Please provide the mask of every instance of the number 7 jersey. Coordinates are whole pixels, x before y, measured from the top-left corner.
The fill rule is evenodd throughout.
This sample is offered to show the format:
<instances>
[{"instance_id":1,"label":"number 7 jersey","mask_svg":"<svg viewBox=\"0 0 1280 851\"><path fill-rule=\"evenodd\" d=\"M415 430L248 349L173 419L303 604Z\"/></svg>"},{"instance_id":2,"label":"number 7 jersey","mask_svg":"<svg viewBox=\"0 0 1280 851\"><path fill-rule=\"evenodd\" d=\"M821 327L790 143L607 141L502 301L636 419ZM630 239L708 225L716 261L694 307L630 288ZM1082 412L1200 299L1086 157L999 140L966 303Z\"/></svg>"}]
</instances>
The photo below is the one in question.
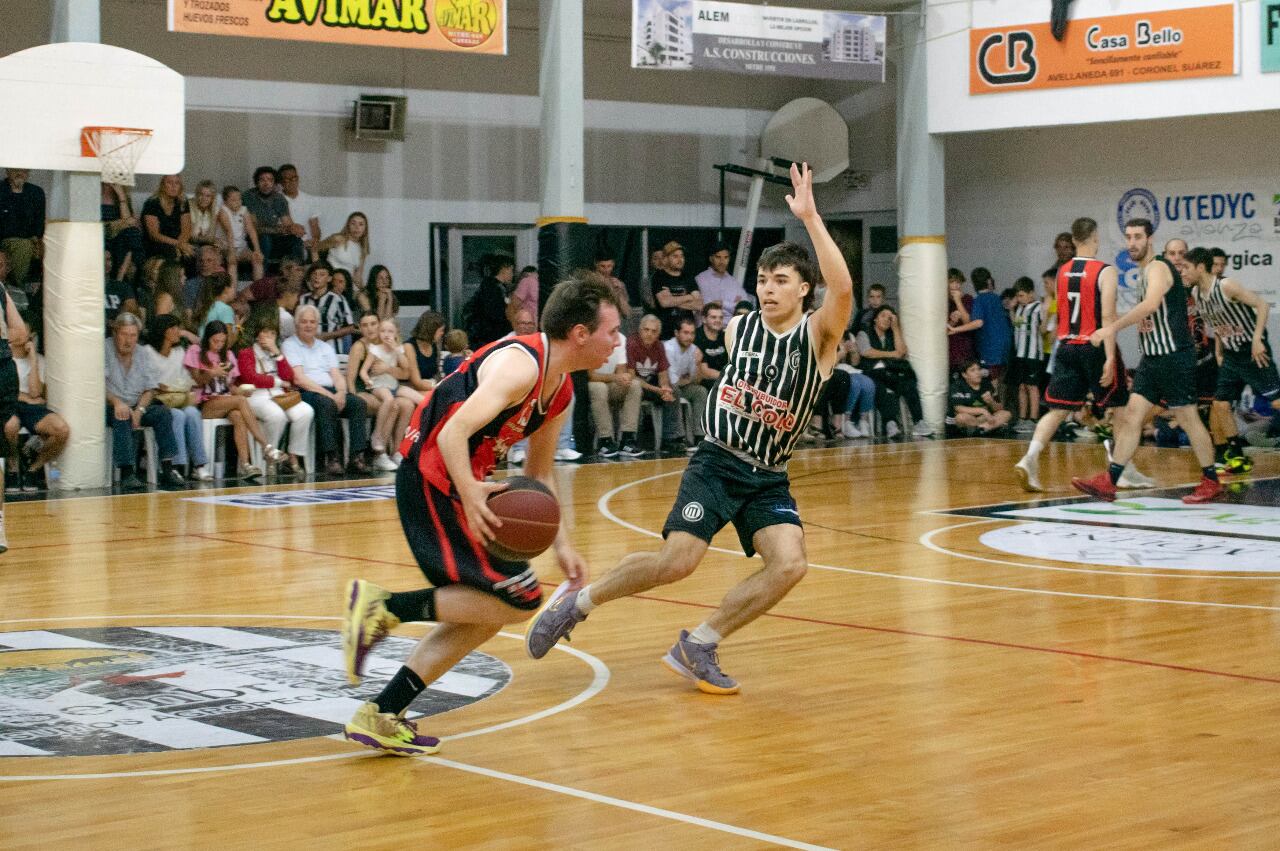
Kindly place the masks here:
<instances>
[{"instance_id":1,"label":"number 7 jersey","mask_svg":"<svg viewBox=\"0 0 1280 851\"><path fill-rule=\"evenodd\" d=\"M1070 343L1085 343L1093 333L1102 326L1102 298L1098 281L1100 274L1110 265L1098 259L1076 257L1060 266L1057 276L1057 335L1060 340Z\"/></svg>"}]
</instances>

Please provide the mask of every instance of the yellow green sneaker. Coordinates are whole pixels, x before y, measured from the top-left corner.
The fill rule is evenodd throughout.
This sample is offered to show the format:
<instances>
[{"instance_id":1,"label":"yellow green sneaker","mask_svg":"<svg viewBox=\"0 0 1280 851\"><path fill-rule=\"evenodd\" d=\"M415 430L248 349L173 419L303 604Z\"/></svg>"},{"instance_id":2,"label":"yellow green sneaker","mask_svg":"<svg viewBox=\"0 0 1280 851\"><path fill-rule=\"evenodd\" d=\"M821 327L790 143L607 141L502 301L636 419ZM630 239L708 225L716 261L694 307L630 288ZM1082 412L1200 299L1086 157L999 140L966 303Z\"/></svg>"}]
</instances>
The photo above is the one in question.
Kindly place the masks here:
<instances>
[{"instance_id":1,"label":"yellow green sneaker","mask_svg":"<svg viewBox=\"0 0 1280 851\"><path fill-rule=\"evenodd\" d=\"M377 704L369 702L361 705L351 720L344 726L344 737L348 740L385 753L406 757L436 754L440 749L440 739L420 734L414 722L388 712L379 712Z\"/></svg>"},{"instance_id":2,"label":"yellow green sneaker","mask_svg":"<svg viewBox=\"0 0 1280 851\"><path fill-rule=\"evenodd\" d=\"M387 590L367 581L357 579L350 582L346 597L346 605L341 633L343 654L347 678L351 684L358 684L362 676L366 659L371 650L399 624L400 620L388 611L385 604L391 595Z\"/></svg>"}]
</instances>

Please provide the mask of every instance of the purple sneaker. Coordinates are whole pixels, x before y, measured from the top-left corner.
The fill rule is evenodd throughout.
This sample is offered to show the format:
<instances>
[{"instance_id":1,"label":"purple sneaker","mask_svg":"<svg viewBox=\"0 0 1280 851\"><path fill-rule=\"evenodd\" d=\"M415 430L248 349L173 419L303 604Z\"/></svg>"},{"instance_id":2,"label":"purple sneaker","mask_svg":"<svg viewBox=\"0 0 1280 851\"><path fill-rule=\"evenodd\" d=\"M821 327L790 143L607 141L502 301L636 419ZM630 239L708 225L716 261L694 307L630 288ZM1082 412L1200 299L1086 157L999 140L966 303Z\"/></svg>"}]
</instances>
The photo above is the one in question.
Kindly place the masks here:
<instances>
[{"instance_id":1,"label":"purple sneaker","mask_svg":"<svg viewBox=\"0 0 1280 851\"><path fill-rule=\"evenodd\" d=\"M569 594L571 583L565 581L553 593L545 606L530 622L525 635L526 650L531 658L538 659L543 658L562 637L567 639L573 628L588 617L576 607L576 593Z\"/></svg>"},{"instance_id":2,"label":"purple sneaker","mask_svg":"<svg viewBox=\"0 0 1280 851\"><path fill-rule=\"evenodd\" d=\"M676 643L663 658L663 662L676 673L695 682L699 690L707 694L722 695L738 694L739 688L737 681L725 674L719 667L717 644L701 644L691 641L687 630L682 630Z\"/></svg>"},{"instance_id":3,"label":"purple sneaker","mask_svg":"<svg viewBox=\"0 0 1280 851\"><path fill-rule=\"evenodd\" d=\"M440 741L437 737L426 736L419 733L414 722L390 713L379 712L376 703L363 703L344 729L344 737L348 740L385 753L401 756L435 755L440 749Z\"/></svg>"}]
</instances>

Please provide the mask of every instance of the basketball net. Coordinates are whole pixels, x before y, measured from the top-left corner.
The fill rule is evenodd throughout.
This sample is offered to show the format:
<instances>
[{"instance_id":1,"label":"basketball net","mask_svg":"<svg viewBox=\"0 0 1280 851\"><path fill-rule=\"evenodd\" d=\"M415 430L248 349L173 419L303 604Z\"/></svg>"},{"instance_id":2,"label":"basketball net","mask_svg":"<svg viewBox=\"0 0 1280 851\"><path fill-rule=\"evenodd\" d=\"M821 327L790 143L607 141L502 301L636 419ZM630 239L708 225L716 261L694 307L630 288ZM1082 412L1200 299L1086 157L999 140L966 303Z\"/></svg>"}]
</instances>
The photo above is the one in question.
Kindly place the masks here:
<instances>
[{"instance_id":1,"label":"basketball net","mask_svg":"<svg viewBox=\"0 0 1280 851\"><path fill-rule=\"evenodd\" d=\"M98 159L103 182L128 186L135 186L135 168L151 139L152 131L148 129L109 127L85 127L82 132L82 153L86 156L93 156Z\"/></svg>"}]
</instances>

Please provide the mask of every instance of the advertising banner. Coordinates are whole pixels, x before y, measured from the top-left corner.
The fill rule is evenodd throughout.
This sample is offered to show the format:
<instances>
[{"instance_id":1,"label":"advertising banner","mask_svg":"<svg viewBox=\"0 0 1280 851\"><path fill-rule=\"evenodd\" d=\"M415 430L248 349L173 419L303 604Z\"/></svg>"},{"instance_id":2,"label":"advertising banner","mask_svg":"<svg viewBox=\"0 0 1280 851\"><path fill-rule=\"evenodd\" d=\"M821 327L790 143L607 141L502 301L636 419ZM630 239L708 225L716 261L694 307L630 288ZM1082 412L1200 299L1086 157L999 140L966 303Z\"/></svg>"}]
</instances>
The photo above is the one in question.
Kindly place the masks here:
<instances>
[{"instance_id":1,"label":"advertising banner","mask_svg":"<svg viewBox=\"0 0 1280 851\"><path fill-rule=\"evenodd\" d=\"M1048 22L970 30L970 95L1038 89L1147 82L1233 75L1237 73L1235 3L1173 10L1070 20L1062 43L1053 38Z\"/></svg>"},{"instance_id":2,"label":"advertising banner","mask_svg":"<svg viewBox=\"0 0 1280 851\"><path fill-rule=\"evenodd\" d=\"M1280 72L1280 3L1273 0L1263 0L1260 5L1262 15L1261 32L1261 67L1263 72Z\"/></svg>"},{"instance_id":3,"label":"advertising banner","mask_svg":"<svg viewBox=\"0 0 1280 851\"><path fill-rule=\"evenodd\" d=\"M633 0L632 68L701 69L854 81L884 81L885 17L842 12L753 5L712 0Z\"/></svg>"},{"instance_id":4,"label":"advertising banner","mask_svg":"<svg viewBox=\"0 0 1280 851\"><path fill-rule=\"evenodd\" d=\"M168 0L168 30L178 32L405 48L416 48L472 53L505 55L507 50L507 19L506 0Z\"/></svg>"}]
</instances>

